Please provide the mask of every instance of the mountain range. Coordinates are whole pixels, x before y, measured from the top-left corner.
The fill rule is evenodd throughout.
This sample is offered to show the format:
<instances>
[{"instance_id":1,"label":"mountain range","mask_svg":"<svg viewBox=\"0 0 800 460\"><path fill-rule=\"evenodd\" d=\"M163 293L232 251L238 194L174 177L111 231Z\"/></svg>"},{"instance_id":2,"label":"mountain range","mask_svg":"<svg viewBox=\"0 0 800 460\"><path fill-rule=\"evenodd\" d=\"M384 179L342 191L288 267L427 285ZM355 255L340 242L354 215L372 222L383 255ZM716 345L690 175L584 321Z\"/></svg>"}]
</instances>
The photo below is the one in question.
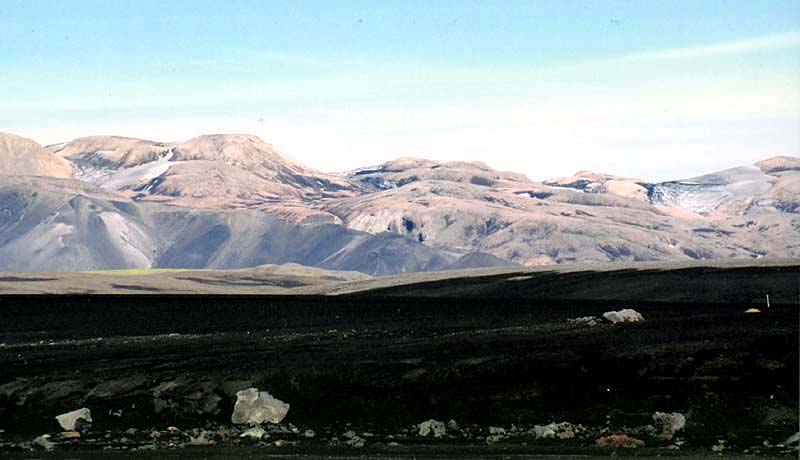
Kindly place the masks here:
<instances>
[{"instance_id":1,"label":"mountain range","mask_svg":"<svg viewBox=\"0 0 800 460\"><path fill-rule=\"evenodd\" d=\"M225 269L289 263L375 275L520 264L529 266L577 262L646 261L736 258L793 257L800 255L800 157L778 157L694 178L657 183L584 170L572 176L536 182L519 173L497 171L480 162L440 162L409 157L339 174L322 173L287 157L256 136L234 134L204 135L177 144L111 136L88 137L46 147L16 135L0 133L0 271L34 272L140 268L202 268Z\"/></svg>"}]
</instances>

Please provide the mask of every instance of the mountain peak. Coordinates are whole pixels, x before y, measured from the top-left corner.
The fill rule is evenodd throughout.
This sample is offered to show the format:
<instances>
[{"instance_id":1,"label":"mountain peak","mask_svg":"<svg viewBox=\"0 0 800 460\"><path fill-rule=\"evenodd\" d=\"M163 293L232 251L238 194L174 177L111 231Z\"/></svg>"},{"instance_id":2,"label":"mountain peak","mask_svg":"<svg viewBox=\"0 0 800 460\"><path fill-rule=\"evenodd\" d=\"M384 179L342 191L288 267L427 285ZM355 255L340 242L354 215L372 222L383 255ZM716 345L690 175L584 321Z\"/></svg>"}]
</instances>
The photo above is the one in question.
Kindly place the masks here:
<instances>
[{"instance_id":1,"label":"mountain peak","mask_svg":"<svg viewBox=\"0 0 800 460\"><path fill-rule=\"evenodd\" d=\"M39 176L46 176L60 178L71 178L73 171L72 166L65 160L56 156L34 141L14 134L0 132L0 175Z\"/></svg>"},{"instance_id":2,"label":"mountain peak","mask_svg":"<svg viewBox=\"0 0 800 460\"><path fill-rule=\"evenodd\" d=\"M403 157L388 161L378 166L359 169L345 174L352 180L373 188L382 189L401 187L412 182L423 181L439 181L460 183L491 187L497 186L506 187L516 187L522 184L529 184L530 180L522 174L494 170L484 163L476 161L461 161L443 162L420 158L410 157Z\"/></svg>"},{"instance_id":3,"label":"mountain peak","mask_svg":"<svg viewBox=\"0 0 800 460\"><path fill-rule=\"evenodd\" d=\"M763 172L768 174L786 171L796 171L800 170L800 157L784 156L774 156L755 163L756 167L760 168Z\"/></svg>"},{"instance_id":4,"label":"mountain peak","mask_svg":"<svg viewBox=\"0 0 800 460\"><path fill-rule=\"evenodd\" d=\"M168 152L169 147L163 143L141 139L118 136L99 135L78 138L68 142L48 146L47 148L60 157L81 164L87 164L115 168L135 166L156 160Z\"/></svg>"},{"instance_id":5,"label":"mountain peak","mask_svg":"<svg viewBox=\"0 0 800 460\"><path fill-rule=\"evenodd\" d=\"M271 170L280 169L286 169L298 172L312 170L276 151L272 144L266 142L258 136L246 134L209 134L195 137L175 146L174 151L174 161L200 160L219 161L235 166L250 169L266 168Z\"/></svg>"},{"instance_id":6,"label":"mountain peak","mask_svg":"<svg viewBox=\"0 0 800 460\"><path fill-rule=\"evenodd\" d=\"M574 176L549 179L542 182L546 185L553 187L566 188L592 193L608 193L619 196L639 200L646 200L647 196L647 191L645 187L641 185L644 181L634 178L629 178L588 170L583 170L575 173Z\"/></svg>"}]
</instances>

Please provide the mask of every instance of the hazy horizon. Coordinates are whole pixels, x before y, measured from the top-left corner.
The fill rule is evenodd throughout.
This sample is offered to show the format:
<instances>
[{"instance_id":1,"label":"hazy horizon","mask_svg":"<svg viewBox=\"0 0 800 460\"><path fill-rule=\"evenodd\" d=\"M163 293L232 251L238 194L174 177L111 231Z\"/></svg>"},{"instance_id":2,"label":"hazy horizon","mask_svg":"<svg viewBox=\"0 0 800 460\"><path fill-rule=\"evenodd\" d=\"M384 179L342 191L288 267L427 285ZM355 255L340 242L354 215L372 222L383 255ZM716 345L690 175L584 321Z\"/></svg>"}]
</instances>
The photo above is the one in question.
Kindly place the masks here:
<instances>
[{"instance_id":1,"label":"hazy horizon","mask_svg":"<svg viewBox=\"0 0 800 460\"><path fill-rule=\"evenodd\" d=\"M420 2L387 5L364 2L226 2L139 2L113 5L102 2L9 2L0 9L0 42L14 44L0 55L0 128L48 145L98 133L176 142L201 134L229 132L256 134L283 153L322 171L343 171L406 156L448 160L475 160L540 179L590 169L654 181L687 177L753 162L775 155L800 155L800 4L792 1L752 2L680 2L637 4L622 2L445 2L433 6Z\"/></svg>"}]
</instances>

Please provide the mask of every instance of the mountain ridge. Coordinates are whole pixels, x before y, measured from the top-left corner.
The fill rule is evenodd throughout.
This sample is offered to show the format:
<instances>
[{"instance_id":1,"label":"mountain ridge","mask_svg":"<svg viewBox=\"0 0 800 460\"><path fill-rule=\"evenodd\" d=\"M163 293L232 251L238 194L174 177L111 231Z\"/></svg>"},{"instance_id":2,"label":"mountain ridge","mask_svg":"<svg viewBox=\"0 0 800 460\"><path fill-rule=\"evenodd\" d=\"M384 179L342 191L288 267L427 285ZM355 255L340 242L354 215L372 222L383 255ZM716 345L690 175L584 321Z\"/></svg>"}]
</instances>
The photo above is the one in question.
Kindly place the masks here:
<instances>
[{"instance_id":1,"label":"mountain ridge","mask_svg":"<svg viewBox=\"0 0 800 460\"><path fill-rule=\"evenodd\" d=\"M36 155L50 154L54 162L67 161L73 177L21 179L29 169L0 178L0 210L8 215L0 224L0 253L25 269L37 257L26 250L37 245L58 245L79 234L79 245L90 246L89 229L106 235L114 256L86 259L91 268L119 267L164 266L191 268L239 268L248 264L304 262L324 268L343 267L371 274L447 268L461 259L471 267L511 263L530 266L579 262L642 261L731 258L797 257L800 253L800 158L781 156L767 158L753 165L733 168L692 178L656 183L599 172L579 171L574 175L537 182L519 173L494 170L482 162L442 161L405 157L339 174L323 173L282 155L256 135L216 134L195 137L184 142L162 142L113 136L91 136L35 150ZM93 203L100 212L80 208L81 199L95 200L99 194L150 219L176 213L178 220L206 219L210 226L197 234L182 227L194 242L185 246L156 243L161 224L141 224L134 216ZM286 244L301 244L291 233L311 241L333 228L363 242L326 247L327 257L294 256L283 259L274 255ZM53 202L51 211L67 221L52 217L17 228L12 239L9 222L22 215L34 215L10 196L31 194L36 187L46 190ZM296 230L277 233L268 247L250 246L255 258L237 256L234 241L252 241L240 235L242 225L268 231L258 219L277 220ZM44 268L58 250L69 251L69 243L63 248L51 247L37 268ZM207 244L202 238L219 244L187 256ZM12 153L0 151L0 163ZM60 186L68 192L56 199ZM22 236L21 227L35 233ZM38 146L34 141L16 144Z\"/></svg>"}]
</instances>

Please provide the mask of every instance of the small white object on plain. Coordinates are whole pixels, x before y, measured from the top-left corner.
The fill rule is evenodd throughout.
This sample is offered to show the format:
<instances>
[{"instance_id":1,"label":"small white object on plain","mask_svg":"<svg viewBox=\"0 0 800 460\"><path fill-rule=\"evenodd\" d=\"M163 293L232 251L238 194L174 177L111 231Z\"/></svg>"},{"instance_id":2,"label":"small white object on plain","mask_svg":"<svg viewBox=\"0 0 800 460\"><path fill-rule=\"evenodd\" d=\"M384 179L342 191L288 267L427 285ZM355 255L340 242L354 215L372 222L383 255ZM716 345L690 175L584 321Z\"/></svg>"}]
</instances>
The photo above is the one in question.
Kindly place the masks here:
<instances>
[{"instance_id":1,"label":"small white object on plain","mask_svg":"<svg viewBox=\"0 0 800 460\"><path fill-rule=\"evenodd\" d=\"M286 416L291 405L275 398L267 392L261 392L256 388L250 388L237 392L237 398L231 419L233 424L246 424L257 425L266 422L277 424L281 422Z\"/></svg>"},{"instance_id":2,"label":"small white object on plain","mask_svg":"<svg viewBox=\"0 0 800 460\"><path fill-rule=\"evenodd\" d=\"M259 439L263 438L266 432L263 428L259 427L254 427L247 430L240 434L240 438L248 438Z\"/></svg>"},{"instance_id":3,"label":"small white object on plain","mask_svg":"<svg viewBox=\"0 0 800 460\"><path fill-rule=\"evenodd\" d=\"M84 407L80 409L62 414L55 417L62 428L66 431L74 431L78 421L82 420L88 423L92 423L91 413L89 409Z\"/></svg>"},{"instance_id":4,"label":"small white object on plain","mask_svg":"<svg viewBox=\"0 0 800 460\"><path fill-rule=\"evenodd\" d=\"M684 415L678 412L668 413L656 412L651 416L656 426L660 431L657 436L662 439L671 440L677 432L684 429L686 424L686 419Z\"/></svg>"},{"instance_id":5,"label":"small white object on plain","mask_svg":"<svg viewBox=\"0 0 800 460\"><path fill-rule=\"evenodd\" d=\"M419 436L428 437L431 433L435 437L441 437L445 435L447 430L445 425L443 422L432 419L419 423L418 427L419 431L418 432Z\"/></svg>"},{"instance_id":6,"label":"small white object on plain","mask_svg":"<svg viewBox=\"0 0 800 460\"><path fill-rule=\"evenodd\" d=\"M615 324L618 323L632 323L644 321L643 317L640 313L635 310L631 309L622 309L617 311L609 311L604 313L603 316L605 319Z\"/></svg>"}]
</instances>

